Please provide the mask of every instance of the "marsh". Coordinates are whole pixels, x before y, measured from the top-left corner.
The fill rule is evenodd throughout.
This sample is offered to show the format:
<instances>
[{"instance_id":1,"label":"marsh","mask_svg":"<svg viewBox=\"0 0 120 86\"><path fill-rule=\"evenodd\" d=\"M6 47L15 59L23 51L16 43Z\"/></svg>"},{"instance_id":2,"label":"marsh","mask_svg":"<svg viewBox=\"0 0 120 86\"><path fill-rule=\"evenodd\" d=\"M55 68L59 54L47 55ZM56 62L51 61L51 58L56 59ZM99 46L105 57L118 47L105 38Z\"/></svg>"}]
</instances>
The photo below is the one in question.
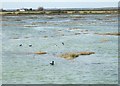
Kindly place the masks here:
<instances>
[{"instance_id":1,"label":"marsh","mask_svg":"<svg viewBox=\"0 0 120 86\"><path fill-rule=\"evenodd\" d=\"M2 64L3 68L2 70L3 84L14 84L12 83L21 84L32 84L30 83L37 84L118 84L118 35L100 35L100 34L111 33L118 33L118 26L117 15L111 14L103 14L91 15L86 15L34 15L12 16L3 16L2 21ZM64 53L71 52L82 52L85 51L90 51L95 52L95 54L83 56L79 56L75 59L69 60L59 57L59 55ZM39 51L48 53L39 55L34 53ZM52 67L49 63L54 60L56 64ZM33 46L29 47L29 45L30 44ZM106 39L108 41L102 41ZM99 34L94 34L98 32ZM20 43L22 46L20 47Z\"/></svg>"}]
</instances>

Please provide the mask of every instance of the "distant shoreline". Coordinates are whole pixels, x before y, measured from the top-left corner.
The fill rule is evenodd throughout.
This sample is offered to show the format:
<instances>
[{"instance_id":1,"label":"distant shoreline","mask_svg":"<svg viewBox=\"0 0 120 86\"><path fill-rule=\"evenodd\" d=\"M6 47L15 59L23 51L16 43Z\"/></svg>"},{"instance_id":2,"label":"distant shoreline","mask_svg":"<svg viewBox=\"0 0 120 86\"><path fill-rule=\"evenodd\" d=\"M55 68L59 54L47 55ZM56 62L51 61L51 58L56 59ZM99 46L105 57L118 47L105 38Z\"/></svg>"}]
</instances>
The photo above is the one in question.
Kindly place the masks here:
<instances>
[{"instance_id":1,"label":"distant shoreline","mask_svg":"<svg viewBox=\"0 0 120 86\"><path fill-rule=\"evenodd\" d=\"M12 16L23 15L56 15L69 14L85 14L83 15L90 14L118 14L118 10L117 9L113 9L103 10L105 9L101 10L95 10L91 9L93 10L50 10L36 11L38 10L34 11L8 11L2 12L1 10L0 15L5 16L11 16L14 15Z\"/></svg>"}]
</instances>

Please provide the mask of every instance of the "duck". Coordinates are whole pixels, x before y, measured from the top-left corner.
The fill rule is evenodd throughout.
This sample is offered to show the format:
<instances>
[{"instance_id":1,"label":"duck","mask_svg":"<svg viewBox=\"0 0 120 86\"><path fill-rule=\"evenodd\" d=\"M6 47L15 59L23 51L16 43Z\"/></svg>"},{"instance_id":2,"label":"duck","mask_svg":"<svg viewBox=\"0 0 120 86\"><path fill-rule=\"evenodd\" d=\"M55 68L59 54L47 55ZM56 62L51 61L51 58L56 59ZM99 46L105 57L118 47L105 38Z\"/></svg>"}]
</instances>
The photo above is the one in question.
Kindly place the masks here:
<instances>
[{"instance_id":1,"label":"duck","mask_svg":"<svg viewBox=\"0 0 120 86\"><path fill-rule=\"evenodd\" d=\"M30 45L29 43L29 47L32 47L31 43Z\"/></svg>"},{"instance_id":2,"label":"duck","mask_svg":"<svg viewBox=\"0 0 120 86\"><path fill-rule=\"evenodd\" d=\"M63 41L62 44L64 45Z\"/></svg>"},{"instance_id":3,"label":"duck","mask_svg":"<svg viewBox=\"0 0 120 86\"><path fill-rule=\"evenodd\" d=\"M21 46L22 46L22 44L18 45Z\"/></svg>"},{"instance_id":4,"label":"duck","mask_svg":"<svg viewBox=\"0 0 120 86\"><path fill-rule=\"evenodd\" d=\"M53 65L56 63L53 61L51 61L50 64Z\"/></svg>"}]
</instances>

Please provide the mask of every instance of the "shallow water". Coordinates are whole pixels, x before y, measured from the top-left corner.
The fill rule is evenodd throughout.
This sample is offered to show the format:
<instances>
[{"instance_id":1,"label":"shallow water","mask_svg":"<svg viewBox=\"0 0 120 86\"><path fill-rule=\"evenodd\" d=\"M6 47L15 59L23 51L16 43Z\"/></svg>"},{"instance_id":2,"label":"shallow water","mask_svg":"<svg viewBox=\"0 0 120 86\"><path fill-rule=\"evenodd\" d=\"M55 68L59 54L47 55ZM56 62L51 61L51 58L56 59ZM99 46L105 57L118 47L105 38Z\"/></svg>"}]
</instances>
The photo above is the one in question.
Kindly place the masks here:
<instances>
[{"instance_id":1,"label":"shallow water","mask_svg":"<svg viewBox=\"0 0 120 86\"><path fill-rule=\"evenodd\" d=\"M2 67L3 67L2 71L2 75L3 79L2 83L7 84L11 84L15 83L20 84L27 84L31 83L36 84L63 84L61 83L68 84L117 84L118 82L118 36L109 35L99 35L94 33L118 32L118 26L117 15L30 15L28 16L3 16L2 21ZM63 58L60 58L59 55L66 52L79 52L82 51L93 51L96 53L88 56L79 56L78 58L71 60L67 60ZM35 55L34 52L38 52L39 51L44 51L48 53L44 55ZM55 65L53 66L52 67L49 63L53 60L55 61ZM32 47L29 47L29 44L32 44ZM64 45L62 45L62 42L64 42ZM22 46L18 45L22 44Z\"/></svg>"}]
</instances>

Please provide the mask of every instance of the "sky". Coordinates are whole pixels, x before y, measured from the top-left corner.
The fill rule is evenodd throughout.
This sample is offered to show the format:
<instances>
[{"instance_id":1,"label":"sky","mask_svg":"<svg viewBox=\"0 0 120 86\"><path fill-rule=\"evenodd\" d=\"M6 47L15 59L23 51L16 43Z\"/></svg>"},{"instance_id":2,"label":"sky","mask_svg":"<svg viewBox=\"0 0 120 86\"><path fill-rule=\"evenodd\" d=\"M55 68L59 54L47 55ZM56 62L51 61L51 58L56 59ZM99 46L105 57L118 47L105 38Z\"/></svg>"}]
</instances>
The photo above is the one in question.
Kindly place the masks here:
<instances>
[{"instance_id":1,"label":"sky","mask_svg":"<svg viewBox=\"0 0 120 86\"><path fill-rule=\"evenodd\" d=\"M66 0L40 0L42 1L38 0L28 0L30 1L24 0L26 1L18 0L12 0L8 2L8 0L4 0L3 2L2 0L2 4L1 8L6 9L12 9L27 8L31 8L36 9L41 6L45 8L94 8L109 7L118 7L118 0L102 0L104 1L100 0L90 0L88 3L88 0L68 0L70 1Z\"/></svg>"}]
</instances>

